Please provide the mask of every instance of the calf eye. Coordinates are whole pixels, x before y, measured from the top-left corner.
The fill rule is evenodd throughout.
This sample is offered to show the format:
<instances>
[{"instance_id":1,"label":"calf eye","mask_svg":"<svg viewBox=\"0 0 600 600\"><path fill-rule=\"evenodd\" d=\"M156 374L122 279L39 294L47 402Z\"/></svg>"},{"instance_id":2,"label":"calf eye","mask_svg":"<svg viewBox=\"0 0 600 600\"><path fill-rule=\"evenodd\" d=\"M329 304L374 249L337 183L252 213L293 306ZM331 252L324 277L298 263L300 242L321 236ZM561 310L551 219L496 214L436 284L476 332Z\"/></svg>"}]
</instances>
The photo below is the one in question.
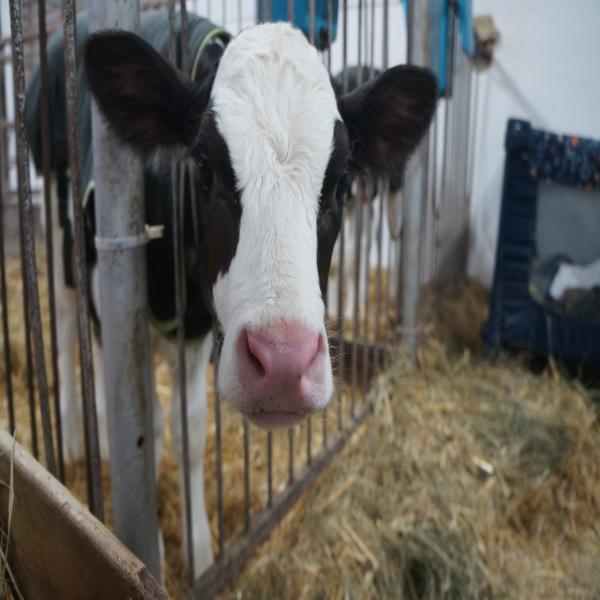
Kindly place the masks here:
<instances>
[{"instance_id":1,"label":"calf eye","mask_svg":"<svg viewBox=\"0 0 600 600\"><path fill-rule=\"evenodd\" d=\"M339 177L336 188L336 200L341 203L343 203L349 191L349 179L348 170L343 170Z\"/></svg>"},{"instance_id":2,"label":"calf eye","mask_svg":"<svg viewBox=\"0 0 600 600\"><path fill-rule=\"evenodd\" d=\"M198 160L198 168L200 176L200 183L201 187L204 191L208 191L212 188L214 178L212 166L209 159L206 155L201 155Z\"/></svg>"}]
</instances>

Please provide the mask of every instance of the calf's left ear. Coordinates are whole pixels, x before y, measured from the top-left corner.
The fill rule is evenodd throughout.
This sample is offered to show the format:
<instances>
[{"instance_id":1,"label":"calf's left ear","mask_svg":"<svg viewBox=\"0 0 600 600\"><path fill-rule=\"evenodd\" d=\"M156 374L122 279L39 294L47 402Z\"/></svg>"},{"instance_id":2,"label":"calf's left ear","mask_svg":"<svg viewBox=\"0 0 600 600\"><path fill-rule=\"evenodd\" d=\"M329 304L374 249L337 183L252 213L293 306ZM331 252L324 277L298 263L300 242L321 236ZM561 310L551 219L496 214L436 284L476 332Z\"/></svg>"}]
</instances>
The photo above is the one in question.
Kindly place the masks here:
<instances>
[{"instance_id":1,"label":"calf's left ear","mask_svg":"<svg viewBox=\"0 0 600 600\"><path fill-rule=\"evenodd\" d=\"M360 168L368 170L374 175L393 176L401 176L407 160L428 128L435 110L437 99L437 81L435 75L428 69L407 65L389 68L376 78L364 84L354 91L338 98L338 108L349 133L352 146L352 161Z\"/></svg>"}]
</instances>

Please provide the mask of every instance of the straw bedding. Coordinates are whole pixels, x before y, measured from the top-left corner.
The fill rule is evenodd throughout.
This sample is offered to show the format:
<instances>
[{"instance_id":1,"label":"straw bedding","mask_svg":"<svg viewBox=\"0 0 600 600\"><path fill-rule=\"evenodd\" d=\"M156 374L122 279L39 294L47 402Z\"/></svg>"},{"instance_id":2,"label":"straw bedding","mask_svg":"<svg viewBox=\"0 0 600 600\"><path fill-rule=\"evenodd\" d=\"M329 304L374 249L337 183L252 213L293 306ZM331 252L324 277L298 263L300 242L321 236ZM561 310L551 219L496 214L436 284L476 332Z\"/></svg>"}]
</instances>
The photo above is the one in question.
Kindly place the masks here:
<instances>
[{"instance_id":1,"label":"straw bedding","mask_svg":"<svg viewBox=\"0 0 600 600\"><path fill-rule=\"evenodd\" d=\"M391 368L377 380L369 395L374 413L356 433L341 456L327 469L222 596L234 598L312 597L353 598L600 598L600 432L598 428L597 393L563 377L554 367L534 376L518 358L501 357L493 364L478 358L480 324L485 316L486 295L478 286L468 285L457 291L435 288L426 295L423 338L417 370L404 361L399 351ZM184 594L180 538L179 478L167 426L165 454L159 476L159 509L167 556L165 577L168 590L176 597ZM228 539L244 528L242 423L239 417L222 404L225 530ZM9 261L8 267L18 438L27 445L29 441L18 264ZM251 508L254 514L267 504L266 433L250 428ZM209 418L205 466L208 507L216 540L213 393L209 385ZM274 491L281 489L288 477L287 431L274 434ZM67 484L80 498L86 496L83 465L76 465L68 471ZM158 395L168 411L170 384L167 365L157 364ZM295 433L296 470L306 461L306 429L305 425ZM313 419L313 454L322 446L322 418ZM337 426L335 405L326 415L329 433ZM107 471L104 467L105 493L109 500ZM343 399L343 413L349 411L347 393ZM45 288L43 274L39 279L43 295ZM1 417L6 422L5 402Z\"/></svg>"}]
</instances>

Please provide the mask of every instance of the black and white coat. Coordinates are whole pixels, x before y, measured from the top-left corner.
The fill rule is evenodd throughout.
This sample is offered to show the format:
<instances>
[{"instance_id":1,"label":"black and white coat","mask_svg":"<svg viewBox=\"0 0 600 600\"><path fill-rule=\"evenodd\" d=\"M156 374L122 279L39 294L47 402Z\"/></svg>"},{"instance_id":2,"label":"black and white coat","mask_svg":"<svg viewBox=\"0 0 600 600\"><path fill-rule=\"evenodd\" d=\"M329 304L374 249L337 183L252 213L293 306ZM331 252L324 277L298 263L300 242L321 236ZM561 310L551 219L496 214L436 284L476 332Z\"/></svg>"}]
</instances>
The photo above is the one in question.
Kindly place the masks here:
<instances>
[{"instance_id":1,"label":"black and white coat","mask_svg":"<svg viewBox=\"0 0 600 600\"><path fill-rule=\"evenodd\" d=\"M285 23L257 25L241 32L225 48L212 52L201 79L190 83L148 44L134 34L113 31L91 35L84 52L89 86L103 115L118 137L145 157L161 181L168 183L161 161L181 157L196 164L196 222L184 226L185 277L195 285L188 293L188 309L206 319L201 332L187 344L187 374L190 444L195 574L201 573L212 561L209 525L204 502L203 452L206 405L205 379L212 343L210 330L212 314L219 320L224 334L218 383L220 394L252 422L265 427L291 425L326 406L334 387L325 323L324 298L332 251L341 223L345 175L350 169L382 175L403 169L404 162L426 130L436 103L436 83L429 71L414 67L393 67L347 96L337 96L318 54L300 31ZM74 366L75 306L71 291L64 287L60 293L60 376ZM80 454L80 420L73 381L72 389L63 389L63 419L68 455L73 460ZM173 440L181 457L179 410L173 410ZM160 345L175 370L176 364L173 342L163 338ZM163 428L157 403L155 434L160 449ZM97 395L101 427L105 426L101 388ZM97 384L102 386L101 357L97 351ZM98 290L94 283L91 295L97 300ZM158 202L169 204L168 194ZM148 263L149 273L158 266ZM180 394L175 382L174 399Z\"/></svg>"}]
</instances>

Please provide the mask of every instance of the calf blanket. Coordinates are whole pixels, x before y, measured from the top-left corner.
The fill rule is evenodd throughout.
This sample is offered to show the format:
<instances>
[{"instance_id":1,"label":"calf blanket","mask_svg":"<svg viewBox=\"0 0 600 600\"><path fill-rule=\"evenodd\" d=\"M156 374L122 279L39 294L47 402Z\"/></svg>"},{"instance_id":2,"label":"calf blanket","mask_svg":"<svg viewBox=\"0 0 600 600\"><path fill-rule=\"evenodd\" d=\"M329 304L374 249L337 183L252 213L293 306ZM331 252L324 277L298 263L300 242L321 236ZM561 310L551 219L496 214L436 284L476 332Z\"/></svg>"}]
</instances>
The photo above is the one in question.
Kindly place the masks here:
<instances>
[{"instance_id":1,"label":"calf blanket","mask_svg":"<svg viewBox=\"0 0 600 600\"><path fill-rule=\"evenodd\" d=\"M175 272L171 194L171 185L168 178L160 178L145 170L145 199L146 221L149 225L165 225L163 238L150 241L147 246L148 270L148 295L152 319L159 331L168 336L176 335ZM71 226L68 211L69 166L63 32L61 28L48 41L48 76L50 168L57 181L59 204L59 221L63 231L63 258L65 283L73 287ZM76 26L77 53L78 126L81 163L80 168L82 184L86 237L86 257L88 266L96 264L97 256L94 241L95 233L93 156L91 138L91 98L82 59L84 46L89 34L87 13L78 15ZM188 14L189 55L191 59L191 72L187 74L191 79L195 77L202 51L211 43L219 40L226 45L232 36L208 20L193 14ZM39 66L34 73L27 90L26 100L28 137L36 169L42 170L41 87ZM167 59L169 49L169 19L167 11L148 11L141 14L140 35ZM206 331L207 315L193 315L194 308L186 302L185 329L187 339L197 337ZM181 69L181 20L176 18L177 66ZM184 277L185 297L189 296L198 286ZM186 213L185 199L181 193L181 216ZM182 190L184 186L179 181L176 189Z\"/></svg>"}]
</instances>

